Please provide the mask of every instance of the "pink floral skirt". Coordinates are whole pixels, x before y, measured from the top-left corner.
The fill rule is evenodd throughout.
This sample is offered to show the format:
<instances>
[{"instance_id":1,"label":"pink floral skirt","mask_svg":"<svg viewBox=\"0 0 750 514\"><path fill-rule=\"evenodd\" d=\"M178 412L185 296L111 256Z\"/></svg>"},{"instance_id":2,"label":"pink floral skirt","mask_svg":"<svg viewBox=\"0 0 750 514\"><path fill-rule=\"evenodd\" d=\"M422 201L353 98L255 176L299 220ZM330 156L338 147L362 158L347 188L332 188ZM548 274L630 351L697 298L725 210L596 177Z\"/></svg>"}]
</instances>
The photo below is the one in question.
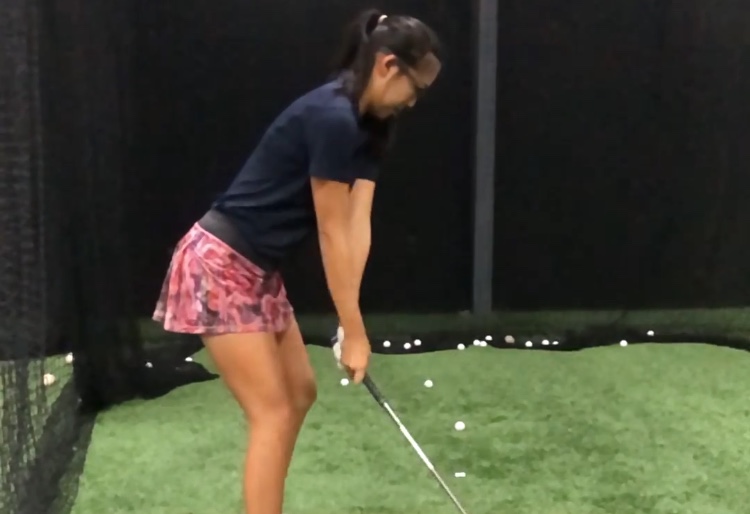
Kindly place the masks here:
<instances>
[{"instance_id":1,"label":"pink floral skirt","mask_svg":"<svg viewBox=\"0 0 750 514\"><path fill-rule=\"evenodd\" d=\"M265 332L278 333L288 328L293 316L293 310L287 296L282 277L278 272L268 273L216 237L206 231L196 223L177 245L170 264L153 317L166 331L182 333L214 335L230 333Z\"/></svg>"}]
</instances>

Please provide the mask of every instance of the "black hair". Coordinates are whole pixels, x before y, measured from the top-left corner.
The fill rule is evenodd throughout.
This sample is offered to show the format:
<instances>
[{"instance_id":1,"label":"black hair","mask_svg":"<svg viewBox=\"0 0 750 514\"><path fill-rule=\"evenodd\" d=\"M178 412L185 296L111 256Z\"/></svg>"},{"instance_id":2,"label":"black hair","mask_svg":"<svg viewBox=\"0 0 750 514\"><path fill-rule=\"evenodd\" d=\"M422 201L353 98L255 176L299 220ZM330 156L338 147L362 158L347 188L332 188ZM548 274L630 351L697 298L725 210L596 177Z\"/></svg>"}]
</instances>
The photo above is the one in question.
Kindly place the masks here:
<instances>
[{"instance_id":1,"label":"black hair","mask_svg":"<svg viewBox=\"0 0 750 514\"><path fill-rule=\"evenodd\" d=\"M369 81L377 53L381 52L395 55L402 65L415 68L426 55L432 54L439 58L440 44L434 31L418 19L402 15L388 15L376 9L369 9L359 14L345 30L342 47L334 64L335 76L341 79L343 93L352 100L354 108L358 109L359 101ZM375 157L382 157L392 141L395 125L395 119L379 120L369 115L363 115L362 122L372 136L371 141L371 151Z\"/></svg>"}]
</instances>

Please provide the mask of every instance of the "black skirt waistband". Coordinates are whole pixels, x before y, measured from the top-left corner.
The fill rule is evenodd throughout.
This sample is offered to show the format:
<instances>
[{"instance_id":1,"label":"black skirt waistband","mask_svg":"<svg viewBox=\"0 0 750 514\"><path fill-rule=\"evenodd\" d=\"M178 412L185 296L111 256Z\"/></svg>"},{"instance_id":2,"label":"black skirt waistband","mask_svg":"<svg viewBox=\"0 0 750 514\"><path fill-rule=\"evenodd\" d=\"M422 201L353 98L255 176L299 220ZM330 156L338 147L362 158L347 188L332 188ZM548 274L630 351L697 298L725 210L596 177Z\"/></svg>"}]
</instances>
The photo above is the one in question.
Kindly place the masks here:
<instances>
[{"instance_id":1,"label":"black skirt waistband","mask_svg":"<svg viewBox=\"0 0 750 514\"><path fill-rule=\"evenodd\" d=\"M225 243L253 263L269 273L274 271L279 267L269 259L261 256L247 242L229 218L220 212L211 208L197 223L205 230Z\"/></svg>"}]
</instances>

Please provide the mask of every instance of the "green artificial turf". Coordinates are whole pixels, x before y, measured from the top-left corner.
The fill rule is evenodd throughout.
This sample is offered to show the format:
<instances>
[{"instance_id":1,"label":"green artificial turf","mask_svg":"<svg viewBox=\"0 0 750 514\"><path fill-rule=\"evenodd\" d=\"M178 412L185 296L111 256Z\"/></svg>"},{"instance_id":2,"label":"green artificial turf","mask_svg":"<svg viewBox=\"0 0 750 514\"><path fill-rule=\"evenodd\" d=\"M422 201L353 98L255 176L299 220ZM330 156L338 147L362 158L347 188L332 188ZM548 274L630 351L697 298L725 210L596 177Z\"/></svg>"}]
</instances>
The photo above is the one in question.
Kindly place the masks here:
<instances>
[{"instance_id":1,"label":"green artificial turf","mask_svg":"<svg viewBox=\"0 0 750 514\"><path fill-rule=\"evenodd\" d=\"M742 351L699 345L641 345L592 349L573 353L513 350L472 347L468 350L395 356L374 355L372 377L471 514L745 514L750 498L746 477L750 469L750 355ZM245 437L242 415L219 381L185 386L159 400L125 404L99 416L73 514L241 514L240 483ZM453 514L457 512L398 430L362 387L342 387L328 349L309 348L319 379L319 399L302 432L288 482L286 514ZM465 421L467 429L459 433L453 427L457 420ZM433 389L423 386L425 379L434 381ZM467 478L453 478L461 470Z\"/></svg>"}]
</instances>

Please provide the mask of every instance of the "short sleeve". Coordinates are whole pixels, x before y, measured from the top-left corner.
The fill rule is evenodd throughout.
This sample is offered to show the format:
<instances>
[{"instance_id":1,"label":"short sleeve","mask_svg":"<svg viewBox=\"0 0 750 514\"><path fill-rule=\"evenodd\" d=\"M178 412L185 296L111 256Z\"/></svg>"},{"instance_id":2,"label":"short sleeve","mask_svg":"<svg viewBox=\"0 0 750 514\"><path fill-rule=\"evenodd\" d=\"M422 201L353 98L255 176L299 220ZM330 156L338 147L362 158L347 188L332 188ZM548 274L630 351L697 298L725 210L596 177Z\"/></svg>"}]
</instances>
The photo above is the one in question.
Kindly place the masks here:
<instances>
[{"instance_id":1,"label":"short sleeve","mask_svg":"<svg viewBox=\"0 0 750 514\"><path fill-rule=\"evenodd\" d=\"M356 164L354 170L354 179L363 179L375 182L377 182L379 171L379 163L374 159L367 156L361 156L356 160Z\"/></svg>"},{"instance_id":2,"label":"short sleeve","mask_svg":"<svg viewBox=\"0 0 750 514\"><path fill-rule=\"evenodd\" d=\"M309 173L313 177L351 184L358 176L358 169L361 165L362 161L356 158L361 136L356 120L352 113L342 108L319 109L308 119L307 134L309 157Z\"/></svg>"}]
</instances>

